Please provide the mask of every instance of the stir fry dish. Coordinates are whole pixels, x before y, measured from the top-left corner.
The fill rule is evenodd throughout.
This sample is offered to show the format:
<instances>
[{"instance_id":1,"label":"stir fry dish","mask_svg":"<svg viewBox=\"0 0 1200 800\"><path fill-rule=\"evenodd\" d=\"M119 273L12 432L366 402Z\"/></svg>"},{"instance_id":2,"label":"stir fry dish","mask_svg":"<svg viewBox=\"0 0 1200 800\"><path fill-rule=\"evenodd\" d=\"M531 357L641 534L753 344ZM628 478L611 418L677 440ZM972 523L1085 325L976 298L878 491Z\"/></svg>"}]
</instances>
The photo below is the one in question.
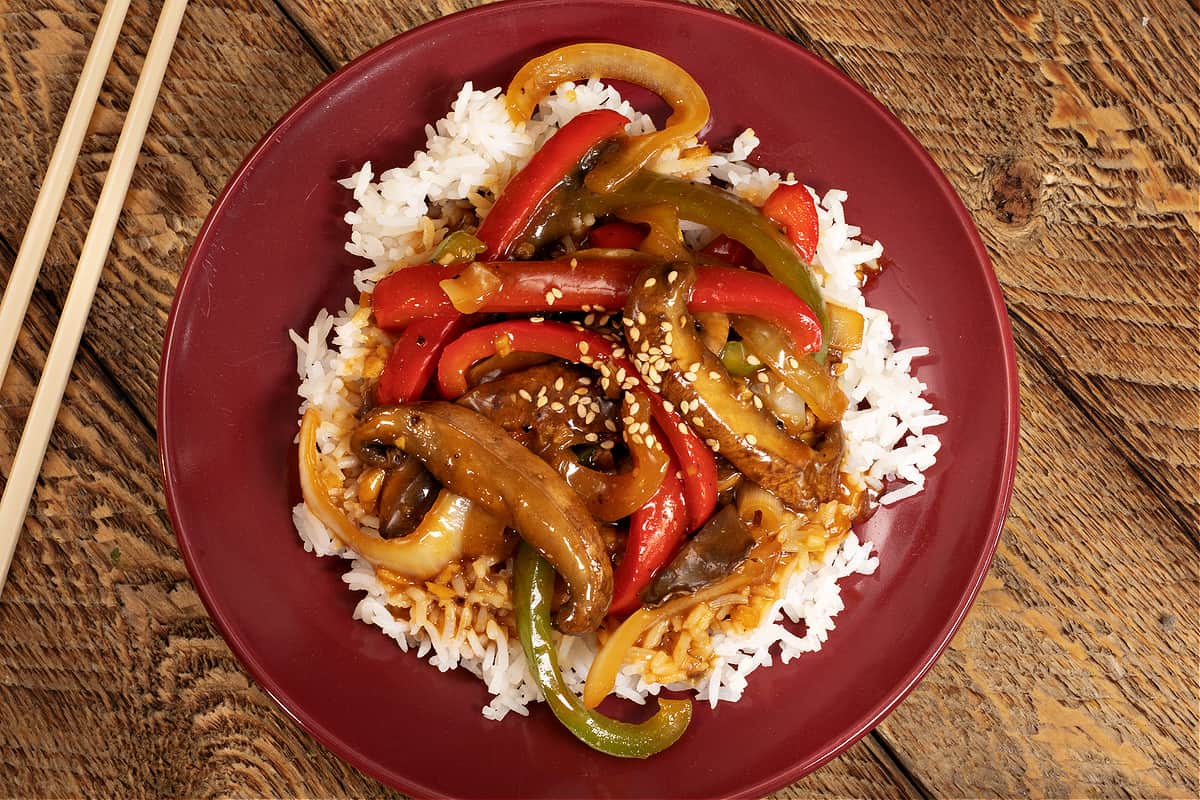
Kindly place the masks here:
<instances>
[{"instance_id":1,"label":"stir fry dish","mask_svg":"<svg viewBox=\"0 0 1200 800\"><path fill-rule=\"evenodd\" d=\"M612 694L640 703L666 689L691 689L710 702L738 699L749 671L772 661L771 646L782 647L783 660L820 647L840 606L837 579L875 568L870 546L858 542L851 528L881 505L920 490L938 441L924 429L945 420L924 401L908 366L924 349L894 352L886 315L865 305L860 289L878 268L879 245L863 245L841 217L841 195L820 198L805 186L745 163L755 141L749 130L724 154L698 139L711 113L702 87L681 67L653 53L613 44L566 46L524 64L503 94L465 89L411 167L375 177L369 166L346 182L360 204L348 250L374 263L355 277L362 294L336 317L324 312L307 339L297 336L304 402L298 444L303 501L293 516L308 549L355 561L346 583L368 594L355 613L444 670L461 665L480 676L495 699L484 714L497 719L542 698L565 727L588 746L615 756L645 758L679 741L692 719L692 700L661 697L647 722L625 723L596 710ZM622 80L648 88L665 100L671 112L660 130L598 79ZM804 635L780 624L784 614L803 620Z\"/></svg>"}]
</instances>

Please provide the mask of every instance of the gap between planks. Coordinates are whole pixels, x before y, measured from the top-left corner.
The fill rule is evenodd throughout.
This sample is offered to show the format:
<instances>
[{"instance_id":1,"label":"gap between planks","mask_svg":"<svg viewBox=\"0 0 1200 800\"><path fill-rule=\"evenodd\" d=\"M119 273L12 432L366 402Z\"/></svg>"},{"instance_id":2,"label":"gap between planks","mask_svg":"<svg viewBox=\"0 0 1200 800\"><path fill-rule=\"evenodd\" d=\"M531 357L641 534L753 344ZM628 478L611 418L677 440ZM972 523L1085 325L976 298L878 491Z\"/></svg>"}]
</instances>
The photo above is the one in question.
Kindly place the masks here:
<instances>
[{"instance_id":1,"label":"gap between planks","mask_svg":"<svg viewBox=\"0 0 1200 800\"><path fill-rule=\"evenodd\" d=\"M151 439L156 441L156 428L153 422L144 416L140 407L132 395L124 386L112 371L107 363L92 346L86 327L80 345L80 351L86 355L96 367L98 372L108 387L112 389L114 397L129 409ZM8 259L10 269L16 258L16 252L12 245L4 236L0 234L0 253ZM58 306L46 290L35 287L33 298L39 298L53 309ZM28 366L36 373L40 372L41 364ZM34 308L32 299L30 309Z\"/></svg>"}]
</instances>

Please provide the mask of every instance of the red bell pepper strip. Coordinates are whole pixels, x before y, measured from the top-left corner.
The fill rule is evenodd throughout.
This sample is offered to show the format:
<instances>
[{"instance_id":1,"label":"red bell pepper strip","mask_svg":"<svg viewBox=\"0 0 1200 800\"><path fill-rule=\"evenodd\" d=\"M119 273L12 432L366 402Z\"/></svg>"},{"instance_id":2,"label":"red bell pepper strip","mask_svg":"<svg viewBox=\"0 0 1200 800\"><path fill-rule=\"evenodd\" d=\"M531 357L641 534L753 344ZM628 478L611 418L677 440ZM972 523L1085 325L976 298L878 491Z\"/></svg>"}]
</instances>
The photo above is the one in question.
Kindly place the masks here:
<instances>
[{"instance_id":1,"label":"red bell pepper strip","mask_svg":"<svg viewBox=\"0 0 1200 800\"><path fill-rule=\"evenodd\" d=\"M632 515L625 552L614 572L614 593L608 614L623 616L637 609L640 604L639 594L650 582L656 572L673 557L688 532L689 521L679 460L669 452L668 470L658 490L644 506ZM663 435L658 425L651 427L655 435Z\"/></svg>"},{"instance_id":2,"label":"red bell pepper strip","mask_svg":"<svg viewBox=\"0 0 1200 800\"><path fill-rule=\"evenodd\" d=\"M632 259L610 258L579 258L563 261L491 262L485 266L501 278L501 288L486 298L478 311L497 313L527 313L545 311L617 310L624 307L634 279L646 263ZM822 346L821 324L809 305L768 274L728 267L704 266L697 268L697 279L687 306L692 312L717 312L754 316L775 324L787 332L798 355L817 350ZM372 302L376 323L386 330L399 329L421 315L454 313L454 308L439 283L463 270L461 266L421 265L400 271L377 283Z\"/></svg>"},{"instance_id":3,"label":"red bell pepper strip","mask_svg":"<svg viewBox=\"0 0 1200 800\"><path fill-rule=\"evenodd\" d=\"M646 232L643 225L620 221L615 221L602 224L592 229L588 235L588 242L591 247L613 249L637 249L646 238Z\"/></svg>"},{"instance_id":4,"label":"red bell pepper strip","mask_svg":"<svg viewBox=\"0 0 1200 800\"><path fill-rule=\"evenodd\" d=\"M720 234L701 250L702 254L711 258L734 266L751 267L758 263L749 248L726 235ZM761 270L761 265L757 266Z\"/></svg>"},{"instance_id":5,"label":"red bell pepper strip","mask_svg":"<svg viewBox=\"0 0 1200 800\"><path fill-rule=\"evenodd\" d=\"M789 238L805 261L811 263L815 257L819 234L819 220L813 199L806 187L801 184L786 185L782 183L769 197L761 209L764 216L783 227Z\"/></svg>"},{"instance_id":6,"label":"red bell pepper strip","mask_svg":"<svg viewBox=\"0 0 1200 800\"><path fill-rule=\"evenodd\" d=\"M624 356L623 348L597 333L564 323L513 320L484 326L468 331L446 347L438 364L439 391L445 399L456 399L468 390L467 371L475 362L501 351L537 352L595 367L604 378L630 388L641 400L649 403L652 415L682 466L689 529L698 529L711 515L716 503L716 465L712 453L698 436L673 409L668 409L661 397L642 382L636 367Z\"/></svg>"},{"instance_id":7,"label":"red bell pepper strip","mask_svg":"<svg viewBox=\"0 0 1200 800\"><path fill-rule=\"evenodd\" d=\"M476 236L487 245L484 259L504 258L529 220L553 191L579 164L585 155L599 143L622 132L629 119L613 110L601 109L578 115L556 132L534 155L524 168L510 180L477 231Z\"/></svg>"},{"instance_id":8,"label":"red bell pepper strip","mask_svg":"<svg viewBox=\"0 0 1200 800\"><path fill-rule=\"evenodd\" d=\"M435 370L438 359L447 343L464 330L469 324L468 317L456 314L430 316L416 320L406 328L394 345L375 389L375 401L381 405L413 402L422 396Z\"/></svg>"}]
</instances>

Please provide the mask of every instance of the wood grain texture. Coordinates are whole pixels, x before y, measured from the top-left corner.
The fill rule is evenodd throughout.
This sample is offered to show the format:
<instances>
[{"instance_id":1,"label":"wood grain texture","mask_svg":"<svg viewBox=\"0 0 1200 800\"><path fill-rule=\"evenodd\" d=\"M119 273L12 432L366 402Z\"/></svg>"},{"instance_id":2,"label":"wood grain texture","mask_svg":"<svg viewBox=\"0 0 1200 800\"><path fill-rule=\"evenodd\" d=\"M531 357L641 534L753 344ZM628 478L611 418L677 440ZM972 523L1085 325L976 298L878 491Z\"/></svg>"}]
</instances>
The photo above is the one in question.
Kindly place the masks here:
<instances>
[{"instance_id":1,"label":"wood grain texture","mask_svg":"<svg viewBox=\"0 0 1200 800\"><path fill-rule=\"evenodd\" d=\"M763 24L809 47L882 99L930 151L975 216L1007 295L1022 372L1023 432L1016 494L997 561L967 623L927 679L884 724L845 755L776 796L1091 796L1196 797L1199 787L1200 497L1200 199L1200 10L1179 0L1121 3L1015 0L923 3L916 0L706 0L703 4ZM243 155L279 116L330 70L402 30L476 3L469 0L278 0L193 0L160 98L0 611L0 796L396 796L317 746L249 680L209 622L178 556L159 488L152 425L163 326L184 256L212 202ZM0 0L0 167L10 180L0 199L0 280L19 241L101 7L99 0ZM134 2L15 362L0 397L0 470L6 473L39 367L153 26L157 3Z\"/></svg>"}]
</instances>

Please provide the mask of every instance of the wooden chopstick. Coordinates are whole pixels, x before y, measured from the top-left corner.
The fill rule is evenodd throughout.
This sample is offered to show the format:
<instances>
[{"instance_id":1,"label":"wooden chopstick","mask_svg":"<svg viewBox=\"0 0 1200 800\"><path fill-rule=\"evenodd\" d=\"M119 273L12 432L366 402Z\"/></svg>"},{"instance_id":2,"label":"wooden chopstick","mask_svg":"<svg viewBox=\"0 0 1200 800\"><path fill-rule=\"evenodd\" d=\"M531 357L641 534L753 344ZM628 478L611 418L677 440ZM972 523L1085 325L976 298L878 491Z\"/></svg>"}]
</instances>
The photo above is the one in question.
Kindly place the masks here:
<instances>
[{"instance_id":1,"label":"wooden chopstick","mask_svg":"<svg viewBox=\"0 0 1200 800\"><path fill-rule=\"evenodd\" d=\"M72 173L129 5L130 0L109 0L102 15L54 149L0 305L0 383L1 385L23 322Z\"/></svg>"},{"instance_id":2,"label":"wooden chopstick","mask_svg":"<svg viewBox=\"0 0 1200 800\"><path fill-rule=\"evenodd\" d=\"M31 407L0 503L0 592L3 587L26 515L49 440L132 175L188 0L165 0L94 214ZM31 220L31 226L49 224L43 220Z\"/></svg>"}]
</instances>

